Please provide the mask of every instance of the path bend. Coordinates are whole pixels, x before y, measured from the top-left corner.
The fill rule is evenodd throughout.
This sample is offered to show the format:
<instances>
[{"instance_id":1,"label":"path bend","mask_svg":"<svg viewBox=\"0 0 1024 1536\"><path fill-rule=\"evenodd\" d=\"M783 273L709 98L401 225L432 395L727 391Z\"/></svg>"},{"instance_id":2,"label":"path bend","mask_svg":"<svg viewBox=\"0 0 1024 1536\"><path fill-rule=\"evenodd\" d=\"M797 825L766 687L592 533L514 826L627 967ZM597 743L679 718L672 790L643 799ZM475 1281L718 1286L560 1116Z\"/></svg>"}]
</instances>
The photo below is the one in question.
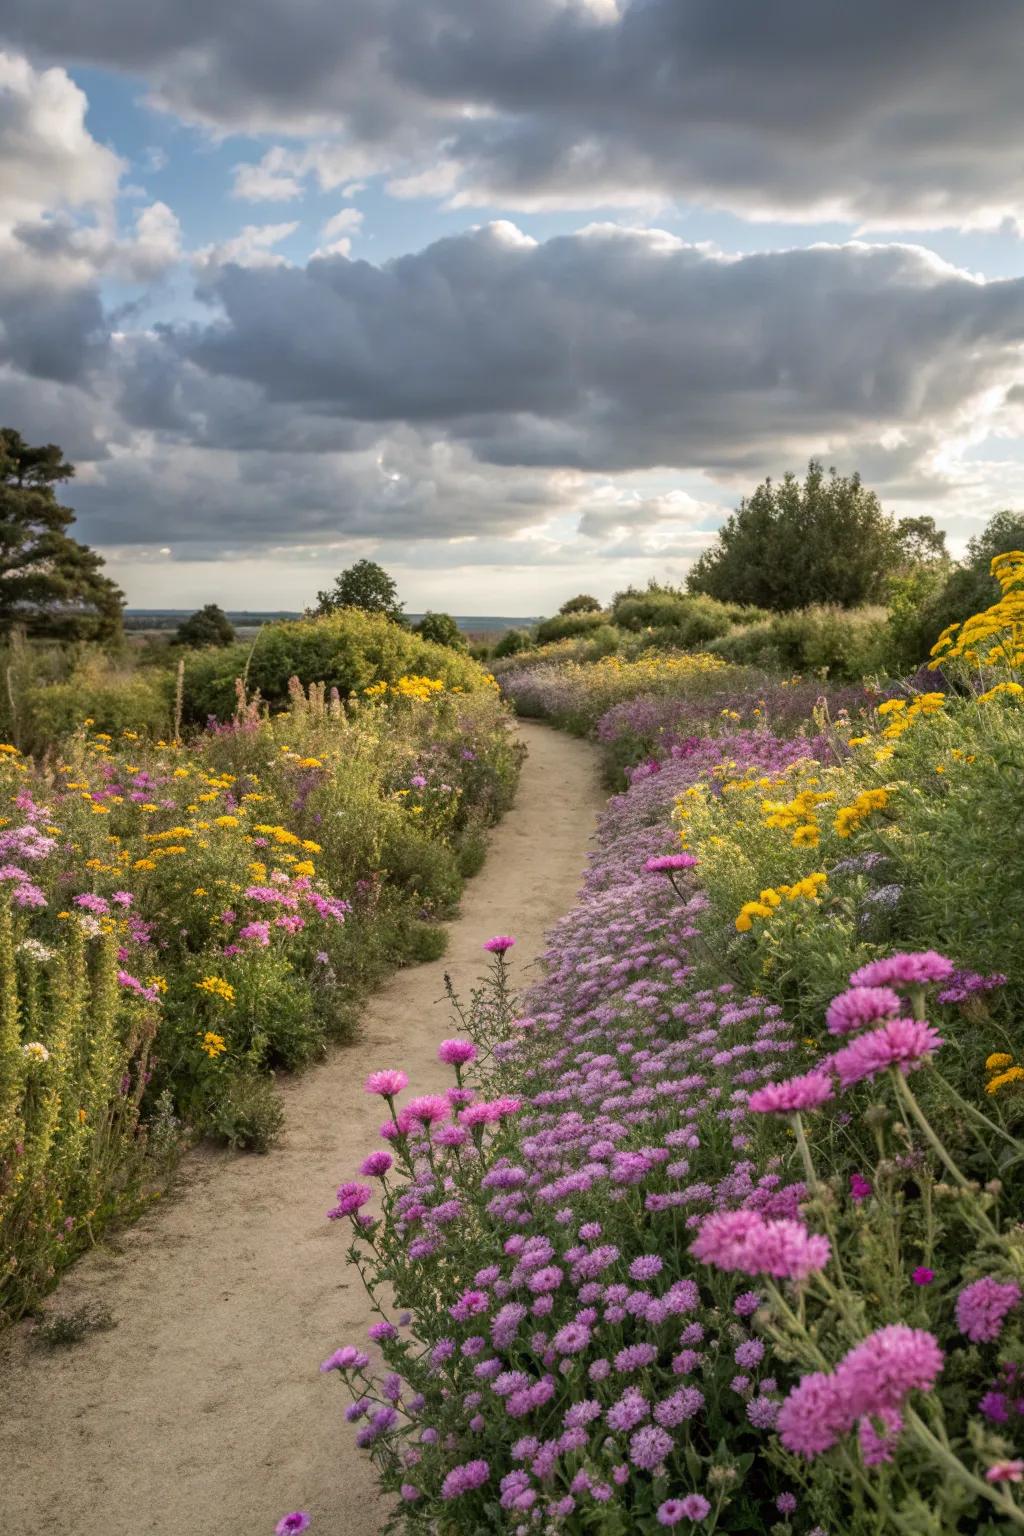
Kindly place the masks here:
<instances>
[{"instance_id":1,"label":"path bend","mask_svg":"<svg viewBox=\"0 0 1024 1536\"><path fill-rule=\"evenodd\" d=\"M26 1325L0 1338L0 1529L24 1536L263 1536L288 1509L305 1508L315 1517L311 1536L377 1536L382 1521L370 1467L341 1418L345 1398L335 1379L318 1377L317 1363L341 1343L360 1339L368 1319L358 1276L347 1272L342 1235L323 1218L335 1183L351 1176L375 1137L379 1113L360 1085L371 1068L402 1065L420 1092L447 1086L447 1071L435 1061L436 1042L447 1032L442 977L447 969L464 992L482 971L481 941L497 932L515 933L514 976L542 952L544 932L573 904L602 795L594 748L541 726L519 726L529 749L515 806L493 834L484 870L468 884L444 959L396 973L369 1001L358 1043L333 1052L323 1065L283 1084L288 1118L283 1144L266 1159L202 1150L185 1160L182 1192L106 1246L85 1257L63 1281L57 1302L64 1308L100 1301L111 1309L117 1326L64 1351L48 1353L30 1347Z\"/></svg>"}]
</instances>

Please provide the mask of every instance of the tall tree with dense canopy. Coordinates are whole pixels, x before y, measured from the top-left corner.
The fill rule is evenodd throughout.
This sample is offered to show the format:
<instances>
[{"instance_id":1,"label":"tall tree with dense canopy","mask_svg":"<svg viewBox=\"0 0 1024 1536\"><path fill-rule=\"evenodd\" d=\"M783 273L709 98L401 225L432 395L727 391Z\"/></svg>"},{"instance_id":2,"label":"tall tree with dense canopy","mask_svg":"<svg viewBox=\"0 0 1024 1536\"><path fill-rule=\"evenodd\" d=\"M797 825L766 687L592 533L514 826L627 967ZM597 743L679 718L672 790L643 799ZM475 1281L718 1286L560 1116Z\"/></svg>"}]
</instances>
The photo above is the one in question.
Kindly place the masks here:
<instances>
[{"instance_id":1,"label":"tall tree with dense canopy","mask_svg":"<svg viewBox=\"0 0 1024 1536\"><path fill-rule=\"evenodd\" d=\"M215 603L210 603L194 613L178 626L175 636L175 643L189 647L228 646L235 642L235 630L223 609Z\"/></svg>"},{"instance_id":2,"label":"tall tree with dense canopy","mask_svg":"<svg viewBox=\"0 0 1024 1536\"><path fill-rule=\"evenodd\" d=\"M124 599L116 585L103 574L103 560L96 552L69 536L67 531L76 519L73 510L57 501L56 485L73 477L74 469L57 445L30 446L14 428L0 428L0 634L22 627L30 637L109 640L120 634Z\"/></svg>"},{"instance_id":3,"label":"tall tree with dense canopy","mask_svg":"<svg viewBox=\"0 0 1024 1536\"><path fill-rule=\"evenodd\" d=\"M779 483L767 478L724 523L715 545L701 556L688 576L688 590L727 601L786 611L823 603L849 607L885 599L890 576L901 560L896 522L883 511L876 495L863 486L858 475L841 476L812 459L803 483L789 472Z\"/></svg>"},{"instance_id":4,"label":"tall tree with dense canopy","mask_svg":"<svg viewBox=\"0 0 1024 1536\"><path fill-rule=\"evenodd\" d=\"M402 604L398 601L397 584L380 565L367 559L362 559L339 574L333 588L318 593L315 613L325 615L347 607L358 608L368 612L381 613L396 622L404 622Z\"/></svg>"}]
</instances>

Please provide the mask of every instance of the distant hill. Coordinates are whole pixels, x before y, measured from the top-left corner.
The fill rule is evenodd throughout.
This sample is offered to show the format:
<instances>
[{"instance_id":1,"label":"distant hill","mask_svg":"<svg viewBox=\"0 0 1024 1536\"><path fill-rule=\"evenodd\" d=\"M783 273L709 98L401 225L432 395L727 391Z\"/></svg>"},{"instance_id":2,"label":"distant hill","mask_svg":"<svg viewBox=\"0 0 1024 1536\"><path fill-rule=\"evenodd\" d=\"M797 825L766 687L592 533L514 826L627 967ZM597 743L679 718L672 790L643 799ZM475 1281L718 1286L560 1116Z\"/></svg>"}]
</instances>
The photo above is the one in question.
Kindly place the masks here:
<instances>
[{"instance_id":1,"label":"distant hill","mask_svg":"<svg viewBox=\"0 0 1024 1536\"><path fill-rule=\"evenodd\" d=\"M128 632L156 632L176 629L179 623L195 610L188 609L127 608L123 621ZM500 634L512 628L527 627L537 621L533 618L500 616L453 616L459 628L469 634ZM270 611L227 610L227 616L236 629L244 633L254 631L265 623L302 617L298 611ZM406 616L415 625L424 614L412 613Z\"/></svg>"}]
</instances>

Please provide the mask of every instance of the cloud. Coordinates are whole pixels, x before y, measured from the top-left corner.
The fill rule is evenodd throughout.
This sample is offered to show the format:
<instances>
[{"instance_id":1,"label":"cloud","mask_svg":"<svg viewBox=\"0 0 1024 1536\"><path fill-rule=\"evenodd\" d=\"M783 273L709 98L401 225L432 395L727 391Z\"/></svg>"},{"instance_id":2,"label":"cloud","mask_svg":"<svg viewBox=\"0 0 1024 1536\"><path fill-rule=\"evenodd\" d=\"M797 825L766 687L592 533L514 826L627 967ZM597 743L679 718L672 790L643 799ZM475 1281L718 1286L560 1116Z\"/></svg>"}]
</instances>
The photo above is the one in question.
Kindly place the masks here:
<instances>
[{"instance_id":1,"label":"cloud","mask_svg":"<svg viewBox=\"0 0 1024 1536\"><path fill-rule=\"evenodd\" d=\"M159 201L137 210L129 233L117 228L116 203L125 162L91 137L85 125L86 97L62 69L36 70L25 60L0 52L0 361L33 377L65 383L76 381L101 363L107 346L107 323L98 288L102 276L138 283L151 283L180 258L180 228L171 208Z\"/></svg>"},{"instance_id":2,"label":"cloud","mask_svg":"<svg viewBox=\"0 0 1024 1536\"><path fill-rule=\"evenodd\" d=\"M291 236L299 226L297 221L265 225L247 225L236 235L224 241L199 248L193 257L197 267L207 280L216 281L217 269L229 265L249 269L270 269L287 265L286 258L272 248Z\"/></svg>"},{"instance_id":3,"label":"cloud","mask_svg":"<svg viewBox=\"0 0 1024 1536\"><path fill-rule=\"evenodd\" d=\"M840 218L898 228L997 223L1024 215L1024 169L1018 151L1024 108L1019 84L1024 46L1018 0L990 0L973 8L957 0L862 0L856 5L823 5L810 0L583 0L376 0L372 6L334 0L261 0L247 9L243 28L229 0L143 12L130 0L85 7L70 0L6 0L4 29L13 41L56 59L76 58L146 76L155 100L180 116L218 130L314 136L319 158L350 162L349 180L364 178L357 162L392 175L397 190L509 207L631 205L661 195L773 218ZM306 174L319 174L302 149L281 144L258 166L239 171L238 195L289 197Z\"/></svg>"},{"instance_id":4,"label":"cloud","mask_svg":"<svg viewBox=\"0 0 1024 1536\"><path fill-rule=\"evenodd\" d=\"M365 424L412 423L461 441L487 462L621 472L660 465L734 472L824 449L840 452L868 443L893 465L911 468L942 436L984 418L1019 377L1024 324L1024 279L982 282L914 246L849 244L730 257L659 232L603 225L538 244L504 222L436 243L379 267L334 256L299 267L220 268L211 278L210 294L223 311L212 324L176 332L172 344L197 370L254 385L268 403Z\"/></svg>"}]
</instances>

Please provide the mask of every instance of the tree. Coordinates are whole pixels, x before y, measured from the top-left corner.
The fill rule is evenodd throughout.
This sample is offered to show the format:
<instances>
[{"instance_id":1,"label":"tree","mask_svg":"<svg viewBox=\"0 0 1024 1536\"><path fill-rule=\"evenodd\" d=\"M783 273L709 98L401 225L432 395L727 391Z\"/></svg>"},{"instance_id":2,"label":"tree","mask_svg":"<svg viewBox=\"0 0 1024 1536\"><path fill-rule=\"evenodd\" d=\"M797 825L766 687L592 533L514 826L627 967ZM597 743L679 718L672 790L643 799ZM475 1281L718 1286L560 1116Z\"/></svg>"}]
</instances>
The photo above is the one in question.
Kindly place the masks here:
<instances>
[{"instance_id":1,"label":"tree","mask_svg":"<svg viewBox=\"0 0 1024 1536\"><path fill-rule=\"evenodd\" d=\"M895 525L896 546L901 564L910 569L925 567L935 568L948 565L950 559L946 543L946 533L937 526L933 517L928 514L900 519Z\"/></svg>"},{"instance_id":2,"label":"tree","mask_svg":"<svg viewBox=\"0 0 1024 1536\"><path fill-rule=\"evenodd\" d=\"M215 646L222 647L230 645L236 640L235 631L223 608L211 602L195 612L178 626L174 643L195 648Z\"/></svg>"},{"instance_id":3,"label":"tree","mask_svg":"<svg viewBox=\"0 0 1024 1536\"><path fill-rule=\"evenodd\" d=\"M315 613L325 615L350 606L369 612L382 613L395 622L404 622L401 604L398 600L396 583L378 563L362 558L337 576L333 589L319 592Z\"/></svg>"},{"instance_id":4,"label":"tree","mask_svg":"<svg viewBox=\"0 0 1024 1536\"><path fill-rule=\"evenodd\" d=\"M414 632L426 640L457 650L466 650L467 642L453 617L445 612L436 613L428 611L414 628Z\"/></svg>"},{"instance_id":5,"label":"tree","mask_svg":"<svg viewBox=\"0 0 1024 1536\"><path fill-rule=\"evenodd\" d=\"M964 562L951 568L933 591L915 605L913 623L907 624L907 636L903 654L908 665L924 661L939 633L951 623L959 623L996 603L1000 596L999 586L991 574L990 565L994 556L1017 549L1024 549L1024 513L1002 510L994 514L984 529L969 540Z\"/></svg>"},{"instance_id":6,"label":"tree","mask_svg":"<svg viewBox=\"0 0 1024 1536\"><path fill-rule=\"evenodd\" d=\"M120 634L124 599L116 585L102 573L104 562L94 550L70 537L66 530L76 521L73 510L58 503L55 485L72 477L74 470L57 445L29 446L15 429L1 428L0 433L0 633L20 626L32 637L109 640Z\"/></svg>"},{"instance_id":7,"label":"tree","mask_svg":"<svg viewBox=\"0 0 1024 1536\"><path fill-rule=\"evenodd\" d=\"M790 472L778 484L767 478L727 520L719 532L716 545L702 555L688 576L687 589L723 600L785 611L820 603L850 607L885 599L889 577L899 564L900 550L895 521L883 512L877 497L863 486L858 475L844 477L812 460L802 485Z\"/></svg>"},{"instance_id":8,"label":"tree","mask_svg":"<svg viewBox=\"0 0 1024 1536\"><path fill-rule=\"evenodd\" d=\"M597 598L589 594L583 593L571 598L560 606L559 615L570 615L582 613L594 613L602 611L602 606Z\"/></svg>"}]
</instances>

